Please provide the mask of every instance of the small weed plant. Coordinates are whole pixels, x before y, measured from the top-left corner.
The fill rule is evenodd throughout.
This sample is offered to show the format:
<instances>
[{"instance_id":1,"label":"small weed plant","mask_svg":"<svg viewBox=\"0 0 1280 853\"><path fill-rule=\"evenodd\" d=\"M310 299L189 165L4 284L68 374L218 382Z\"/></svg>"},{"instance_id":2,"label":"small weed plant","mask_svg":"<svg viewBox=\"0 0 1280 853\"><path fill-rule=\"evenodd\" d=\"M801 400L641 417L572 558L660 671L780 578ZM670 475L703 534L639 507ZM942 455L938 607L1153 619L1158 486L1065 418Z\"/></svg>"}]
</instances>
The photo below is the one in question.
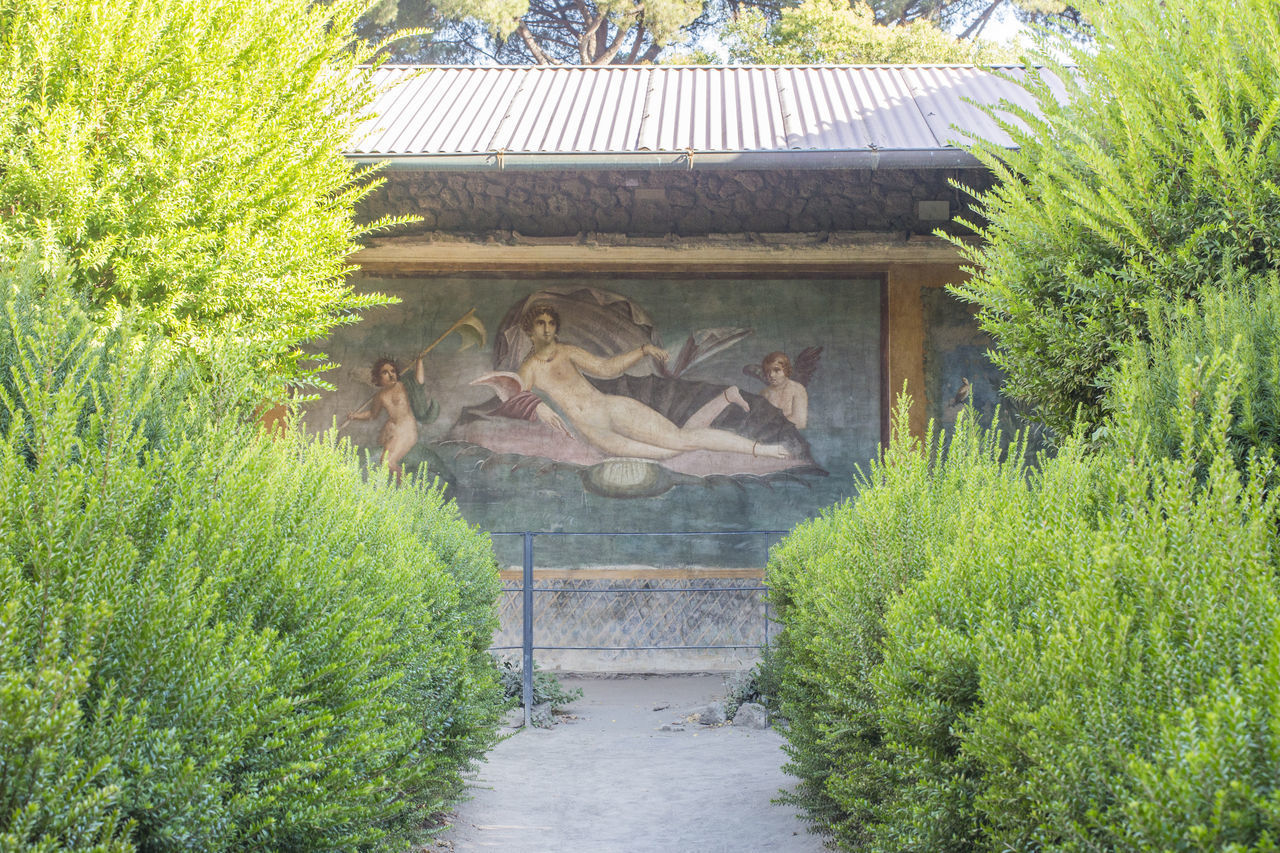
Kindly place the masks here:
<instances>
[{"instance_id":1,"label":"small weed plant","mask_svg":"<svg viewBox=\"0 0 1280 853\"><path fill-rule=\"evenodd\" d=\"M723 699L727 719L732 720L741 706L750 703L759 704L771 712L776 708L777 700L776 670L771 649L766 646L761 661L748 670L733 673L725 679L725 694Z\"/></svg>"},{"instance_id":2,"label":"small weed plant","mask_svg":"<svg viewBox=\"0 0 1280 853\"><path fill-rule=\"evenodd\" d=\"M583 694L581 688L566 689L555 674L541 669L535 662L533 669L533 705L550 704L552 710L557 710L582 698ZM509 707L520 706L523 695L523 668L518 661L507 658L501 660L498 665L503 692Z\"/></svg>"}]
</instances>

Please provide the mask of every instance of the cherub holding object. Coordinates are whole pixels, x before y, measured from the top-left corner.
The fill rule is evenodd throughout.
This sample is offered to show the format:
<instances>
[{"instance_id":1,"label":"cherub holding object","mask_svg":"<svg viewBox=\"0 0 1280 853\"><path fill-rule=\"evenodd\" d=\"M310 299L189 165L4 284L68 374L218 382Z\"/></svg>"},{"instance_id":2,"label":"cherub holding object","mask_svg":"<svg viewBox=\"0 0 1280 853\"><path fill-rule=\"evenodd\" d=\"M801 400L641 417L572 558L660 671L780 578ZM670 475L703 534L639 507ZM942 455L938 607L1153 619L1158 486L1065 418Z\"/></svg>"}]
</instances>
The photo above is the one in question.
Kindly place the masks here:
<instances>
[{"instance_id":1,"label":"cherub holding object","mask_svg":"<svg viewBox=\"0 0 1280 853\"><path fill-rule=\"evenodd\" d=\"M424 393L425 373L423 358L419 357L413 365L413 374L401 380L401 374L393 359L383 357L376 360L371 367L372 383L380 389L366 407L349 413L348 420L368 421L386 412L387 418L378 437L383 450L382 461L392 473L399 477L402 472L401 462L417 442L419 420L428 423L438 415L438 407L434 400L427 400Z\"/></svg>"},{"instance_id":2,"label":"cherub holding object","mask_svg":"<svg viewBox=\"0 0 1280 853\"><path fill-rule=\"evenodd\" d=\"M418 423L430 424L439 416L439 404L426 396L424 358L451 334L456 332L462 337L462 350L474 344L484 345L485 329L472 308L420 353L414 361L412 374L403 376L393 359L384 356L376 360L371 367L371 380L379 390L364 404L349 414L339 429L343 428L353 420L367 421L377 417L385 411L388 417L380 433L379 441L383 448L382 461L397 478L402 474L401 462L418 441Z\"/></svg>"},{"instance_id":3,"label":"cherub holding object","mask_svg":"<svg viewBox=\"0 0 1280 853\"><path fill-rule=\"evenodd\" d=\"M783 413L798 429L807 427L808 407L807 383L816 371L823 347L807 347L797 356L795 368L789 357L779 350L766 355L759 366L751 365L744 366L744 372L764 382L765 387L760 394Z\"/></svg>"}]
</instances>

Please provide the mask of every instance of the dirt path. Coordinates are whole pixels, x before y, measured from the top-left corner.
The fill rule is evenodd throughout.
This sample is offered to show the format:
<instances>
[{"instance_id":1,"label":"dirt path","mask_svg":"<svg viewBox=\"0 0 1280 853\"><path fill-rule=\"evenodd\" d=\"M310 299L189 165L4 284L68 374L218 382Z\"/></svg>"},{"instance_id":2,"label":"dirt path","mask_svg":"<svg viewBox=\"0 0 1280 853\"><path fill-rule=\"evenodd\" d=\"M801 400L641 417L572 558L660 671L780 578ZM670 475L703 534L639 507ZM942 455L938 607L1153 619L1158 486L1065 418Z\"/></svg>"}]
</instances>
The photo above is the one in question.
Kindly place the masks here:
<instances>
[{"instance_id":1,"label":"dirt path","mask_svg":"<svg viewBox=\"0 0 1280 853\"><path fill-rule=\"evenodd\" d=\"M438 838L434 851L499 851L505 853L751 853L769 851L808 853L824 850L820 838L809 833L792 808L770 803L793 780L782 773L781 737L774 731L684 724L684 731L662 731L662 726L682 719L694 708L723 695L723 680L719 675L565 680L565 687L581 687L585 696L567 709L577 718L548 729L521 731L496 746L471 783L471 800L460 806L453 826Z\"/></svg>"}]
</instances>

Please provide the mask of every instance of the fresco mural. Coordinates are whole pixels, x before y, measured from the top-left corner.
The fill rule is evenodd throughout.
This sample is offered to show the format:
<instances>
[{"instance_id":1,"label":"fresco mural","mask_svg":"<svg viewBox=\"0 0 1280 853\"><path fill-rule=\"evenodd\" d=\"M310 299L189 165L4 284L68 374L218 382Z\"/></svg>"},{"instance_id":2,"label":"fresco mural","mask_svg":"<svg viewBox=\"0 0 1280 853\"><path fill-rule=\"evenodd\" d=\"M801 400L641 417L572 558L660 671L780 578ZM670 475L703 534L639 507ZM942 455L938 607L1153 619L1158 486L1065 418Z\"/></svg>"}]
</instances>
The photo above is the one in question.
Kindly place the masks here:
<instances>
[{"instance_id":1,"label":"fresco mural","mask_svg":"<svg viewBox=\"0 0 1280 853\"><path fill-rule=\"evenodd\" d=\"M1024 421L1022 408L999 394L1003 376L986 355L994 345L992 339L980 329L975 318L976 308L960 301L943 288L929 288L922 292L926 333L924 360L926 390L929 402L928 416L948 431L952 428L961 409L968 403L973 405L983 424L991 424L996 417L1006 443L1019 430L1028 431L1028 454L1033 455L1045 447L1042 429Z\"/></svg>"},{"instance_id":2,"label":"fresco mural","mask_svg":"<svg viewBox=\"0 0 1280 853\"><path fill-rule=\"evenodd\" d=\"M738 385L688 379L683 376L709 357L751 337L753 328L698 329L691 333L675 362L661 345L653 323L643 308L624 296L594 287L569 286L540 289L511 308L495 337L495 370L471 381L492 387L495 397L489 404L467 409L449 434L449 438L494 453L541 459L579 467L585 489L613 498L656 496L679 484L693 484L710 476L769 477L776 474L826 476L795 424L767 399L749 402Z\"/></svg>"},{"instance_id":3,"label":"fresco mural","mask_svg":"<svg viewBox=\"0 0 1280 853\"><path fill-rule=\"evenodd\" d=\"M411 372L402 377L395 361L386 355L376 359L370 369L371 382L378 390L362 405L349 413L338 429L343 430L353 421L376 420L383 411L388 415L377 440L383 451L377 462L387 467L397 477L402 474L401 462L417 443L419 436L418 426L432 424L439 415L439 403L427 396L424 358L455 331L462 338L462 350L476 343L484 345L485 329L471 309L414 359Z\"/></svg>"},{"instance_id":4,"label":"fresco mural","mask_svg":"<svg viewBox=\"0 0 1280 853\"><path fill-rule=\"evenodd\" d=\"M793 367L790 359L784 352L776 351L766 355L758 368L754 365L746 365L743 372L764 383L765 387L761 395L782 412L797 428L802 429L807 425L808 413L807 387L821 357L822 347L807 347L800 353L793 377Z\"/></svg>"},{"instance_id":5,"label":"fresco mural","mask_svg":"<svg viewBox=\"0 0 1280 853\"><path fill-rule=\"evenodd\" d=\"M424 468L443 479L468 519L490 530L636 531L781 529L791 526L852 492L854 470L874 456L880 436L880 280L683 280L676 279L530 280L459 278L368 278L354 283L401 297L401 305L379 309L361 324L339 330L322 349L343 365L332 392L307 411L312 428L335 427L393 474ZM664 346L664 335L681 342L679 348ZM733 561L721 554L711 564Z\"/></svg>"}]
</instances>

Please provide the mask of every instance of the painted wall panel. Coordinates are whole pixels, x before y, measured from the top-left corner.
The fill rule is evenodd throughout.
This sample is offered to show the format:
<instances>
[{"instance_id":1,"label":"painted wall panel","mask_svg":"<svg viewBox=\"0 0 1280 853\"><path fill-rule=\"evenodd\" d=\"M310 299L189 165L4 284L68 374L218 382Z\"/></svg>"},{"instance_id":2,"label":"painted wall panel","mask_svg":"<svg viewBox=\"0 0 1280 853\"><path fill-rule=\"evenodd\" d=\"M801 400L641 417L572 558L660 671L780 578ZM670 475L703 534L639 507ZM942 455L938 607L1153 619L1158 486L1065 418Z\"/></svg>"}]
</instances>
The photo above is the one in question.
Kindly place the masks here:
<instances>
[{"instance_id":1,"label":"painted wall panel","mask_svg":"<svg viewBox=\"0 0 1280 853\"><path fill-rule=\"evenodd\" d=\"M991 362L987 354L994 346L994 340L978 326L975 307L959 300L944 288L925 288L921 289L925 333L923 360L927 405L924 411L938 426L949 431L953 428L958 414L964 405L973 405L983 425L998 425L1007 444L1020 431L1027 433L1029 457L1045 448L1043 428L1028 422L1024 407L1000 394L1004 374Z\"/></svg>"},{"instance_id":2,"label":"painted wall panel","mask_svg":"<svg viewBox=\"0 0 1280 853\"><path fill-rule=\"evenodd\" d=\"M407 469L425 465L446 480L465 517L489 530L602 531L739 530L788 528L853 492L853 472L872 457L881 438L881 279L639 278L465 278L356 277L356 287L397 295L402 303L372 311L362 323L341 329L320 347L342 366L329 377L338 387L308 410L311 428L347 421L349 414L396 383L413 386L415 356L469 311L485 327L484 345L462 349L463 333L453 333L424 357L422 398L408 432L389 425L399 394L388 394L344 425L343 434L375 457L408 442L401 464ZM760 565L760 542L709 541L666 545L666 564ZM761 361L774 351L789 355L792 383L806 378L807 420L779 409L796 398L781 381L768 394ZM558 542L539 554L539 565L601 563L599 539ZM555 339L538 344L518 321L534 302L556 308ZM646 562L655 540L610 544L609 563ZM395 361L399 372L375 386L369 368L382 356ZM682 370L681 353L692 337L698 358ZM600 378L624 363L627 371L616 379ZM581 386L594 371L597 388ZM544 415L557 412L563 431ZM670 426L654 426L660 414Z\"/></svg>"}]
</instances>

